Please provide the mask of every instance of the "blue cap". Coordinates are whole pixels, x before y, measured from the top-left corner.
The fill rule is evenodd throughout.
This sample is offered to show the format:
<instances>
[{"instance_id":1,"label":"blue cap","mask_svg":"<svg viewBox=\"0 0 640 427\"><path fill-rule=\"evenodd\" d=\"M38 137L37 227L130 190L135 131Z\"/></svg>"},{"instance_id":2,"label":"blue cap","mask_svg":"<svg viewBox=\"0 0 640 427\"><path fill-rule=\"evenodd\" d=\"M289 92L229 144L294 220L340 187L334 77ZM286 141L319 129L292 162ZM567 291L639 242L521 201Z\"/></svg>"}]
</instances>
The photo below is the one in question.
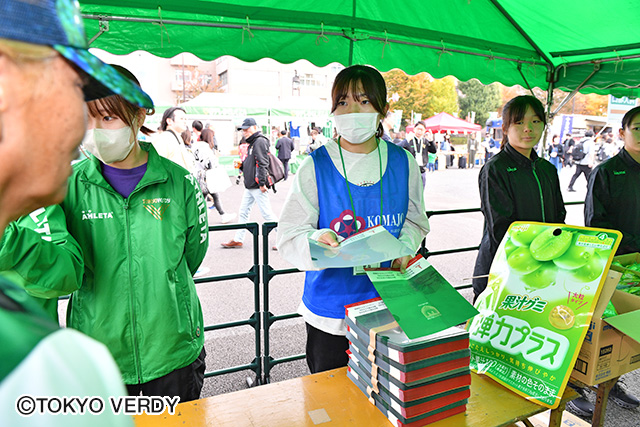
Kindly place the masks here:
<instances>
[{"instance_id":1,"label":"blue cap","mask_svg":"<svg viewBox=\"0 0 640 427\"><path fill-rule=\"evenodd\" d=\"M74 0L0 0L0 38L14 40L33 44L50 46L71 62L88 74L92 82L84 90L86 101L106 96L117 93L132 103L141 107L152 108L153 103L150 97L138 86L90 53L88 47L78 3Z\"/></svg>"}]
</instances>

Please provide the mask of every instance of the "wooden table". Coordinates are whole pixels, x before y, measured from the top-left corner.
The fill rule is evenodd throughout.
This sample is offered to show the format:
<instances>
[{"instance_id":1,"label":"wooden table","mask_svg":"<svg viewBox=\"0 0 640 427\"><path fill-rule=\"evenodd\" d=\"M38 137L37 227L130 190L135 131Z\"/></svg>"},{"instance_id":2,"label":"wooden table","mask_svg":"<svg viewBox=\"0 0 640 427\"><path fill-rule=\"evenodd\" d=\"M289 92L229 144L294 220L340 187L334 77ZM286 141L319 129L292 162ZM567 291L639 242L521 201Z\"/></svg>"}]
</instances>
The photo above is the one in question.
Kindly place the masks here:
<instances>
[{"instance_id":1,"label":"wooden table","mask_svg":"<svg viewBox=\"0 0 640 427\"><path fill-rule=\"evenodd\" d=\"M374 427L388 427L392 425L365 397L362 393L346 376L346 367L334 370L203 399L179 404L173 416L165 414L157 416L141 415L135 417L136 427L152 427L187 426L192 427L253 426L257 427L338 426L348 425ZM471 394L465 415L459 414L430 425L434 427L493 427L506 426L546 410L543 406L532 403L508 390L489 378L472 373ZM579 397L576 392L567 387L559 407L551 413L550 426L559 426L566 401Z\"/></svg>"}]
</instances>

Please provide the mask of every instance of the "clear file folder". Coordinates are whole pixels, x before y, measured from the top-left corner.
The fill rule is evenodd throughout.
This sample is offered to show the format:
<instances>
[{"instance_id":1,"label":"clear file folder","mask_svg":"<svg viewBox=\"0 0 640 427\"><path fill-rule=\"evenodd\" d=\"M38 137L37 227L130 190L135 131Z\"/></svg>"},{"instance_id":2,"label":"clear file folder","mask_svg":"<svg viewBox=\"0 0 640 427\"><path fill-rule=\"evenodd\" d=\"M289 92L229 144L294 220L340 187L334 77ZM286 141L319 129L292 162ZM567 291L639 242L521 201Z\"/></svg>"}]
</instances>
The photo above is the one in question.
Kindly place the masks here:
<instances>
[{"instance_id":1,"label":"clear file folder","mask_svg":"<svg viewBox=\"0 0 640 427\"><path fill-rule=\"evenodd\" d=\"M319 269L356 267L373 265L409 255L414 255L414 251L398 240L382 226L378 225L358 233L340 242L339 246L335 248L315 240L309 239L310 254L315 267Z\"/></svg>"}]
</instances>

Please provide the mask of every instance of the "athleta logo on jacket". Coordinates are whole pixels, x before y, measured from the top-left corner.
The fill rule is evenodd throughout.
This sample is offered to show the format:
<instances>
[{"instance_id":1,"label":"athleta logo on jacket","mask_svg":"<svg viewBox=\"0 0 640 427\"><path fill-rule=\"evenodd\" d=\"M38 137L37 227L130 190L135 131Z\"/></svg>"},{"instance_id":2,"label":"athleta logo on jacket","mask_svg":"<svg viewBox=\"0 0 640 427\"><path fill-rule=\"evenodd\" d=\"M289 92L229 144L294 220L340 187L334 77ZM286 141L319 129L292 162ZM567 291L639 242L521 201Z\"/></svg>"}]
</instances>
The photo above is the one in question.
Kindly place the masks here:
<instances>
[{"instance_id":1,"label":"athleta logo on jacket","mask_svg":"<svg viewBox=\"0 0 640 427\"><path fill-rule=\"evenodd\" d=\"M82 220L105 219L113 219L113 212L103 212L97 213L90 210L84 211L83 209L82 214Z\"/></svg>"},{"instance_id":2,"label":"athleta logo on jacket","mask_svg":"<svg viewBox=\"0 0 640 427\"><path fill-rule=\"evenodd\" d=\"M34 230L41 235L42 239L47 241L51 241L52 239L47 215L43 215L41 219L38 217L45 213L45 208L42 207L29 214L29 216L33 222L36 227Z\"/></svg>"},{"instance_id":3,"label":"athleta logo on jacket","mask_svg":"<svg viewBox=\"0 0 640 427\"><path fill-rule=\"evenodd\" d=\"M163 220L163 215L166 210L169 206L171 202L171 198L157 198L153 199L143 199L143 205L146 210L155 218L159 220Z\"/></svg>"},{"instance_id":4,"label":"athleta logo on jacket","mask_svg":"<svg viewBox=\"0 0 640 427\"><path fill-rule=\"evenodd\" d=\"M203 194L198 183L196 178L192 174L188 174L186 177L191 183L193 185L195 192L198 210L198 220L200 227L200 243L204 243L207 239L208 235L207 214L207 209Z\"/></svg>"}]
</instances>

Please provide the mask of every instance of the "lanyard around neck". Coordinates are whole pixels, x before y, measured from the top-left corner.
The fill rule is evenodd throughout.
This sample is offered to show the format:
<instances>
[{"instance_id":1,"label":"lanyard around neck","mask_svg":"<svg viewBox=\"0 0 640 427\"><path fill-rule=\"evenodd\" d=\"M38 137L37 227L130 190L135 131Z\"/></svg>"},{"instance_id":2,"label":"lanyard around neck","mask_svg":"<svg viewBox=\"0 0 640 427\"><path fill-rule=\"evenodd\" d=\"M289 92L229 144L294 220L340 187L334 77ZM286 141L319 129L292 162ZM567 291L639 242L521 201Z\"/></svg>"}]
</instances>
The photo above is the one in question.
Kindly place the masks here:
<instances>
[{"instance_id":1,"label":"lanyard around neck","mask_svg":"<svg viewBox=\"0 0 640 427\"><path fill-rule=\"evenodd\" d=\"M414 136L414 150L415 150L417 154L421 154L423 149L422 142L423 141L422 138L415 138ZM419 147L420 149L417 148Z\"/></svg>"},{"instance_id":2,"label":"lanyard around neck","mask_svg":"<svg viewBox=\"0 0 640 427\"><path fill-rule=\"evenodd\" d=\"M355 227L357 233L359 231L359 227L356 212L354 207L353 200L348 179L340 142L340 136L338 139L338 143L341 161L346 185L350 202L351 208L354 218ZM376 141L377 145L376 149L378 153L379 162L380 180L379 182L380 186L380 224L382 224L383 212L383 204L382 171L382 166L380 150L379 145L380 141L376 136Z\"/></svg>"}]
</instances>

